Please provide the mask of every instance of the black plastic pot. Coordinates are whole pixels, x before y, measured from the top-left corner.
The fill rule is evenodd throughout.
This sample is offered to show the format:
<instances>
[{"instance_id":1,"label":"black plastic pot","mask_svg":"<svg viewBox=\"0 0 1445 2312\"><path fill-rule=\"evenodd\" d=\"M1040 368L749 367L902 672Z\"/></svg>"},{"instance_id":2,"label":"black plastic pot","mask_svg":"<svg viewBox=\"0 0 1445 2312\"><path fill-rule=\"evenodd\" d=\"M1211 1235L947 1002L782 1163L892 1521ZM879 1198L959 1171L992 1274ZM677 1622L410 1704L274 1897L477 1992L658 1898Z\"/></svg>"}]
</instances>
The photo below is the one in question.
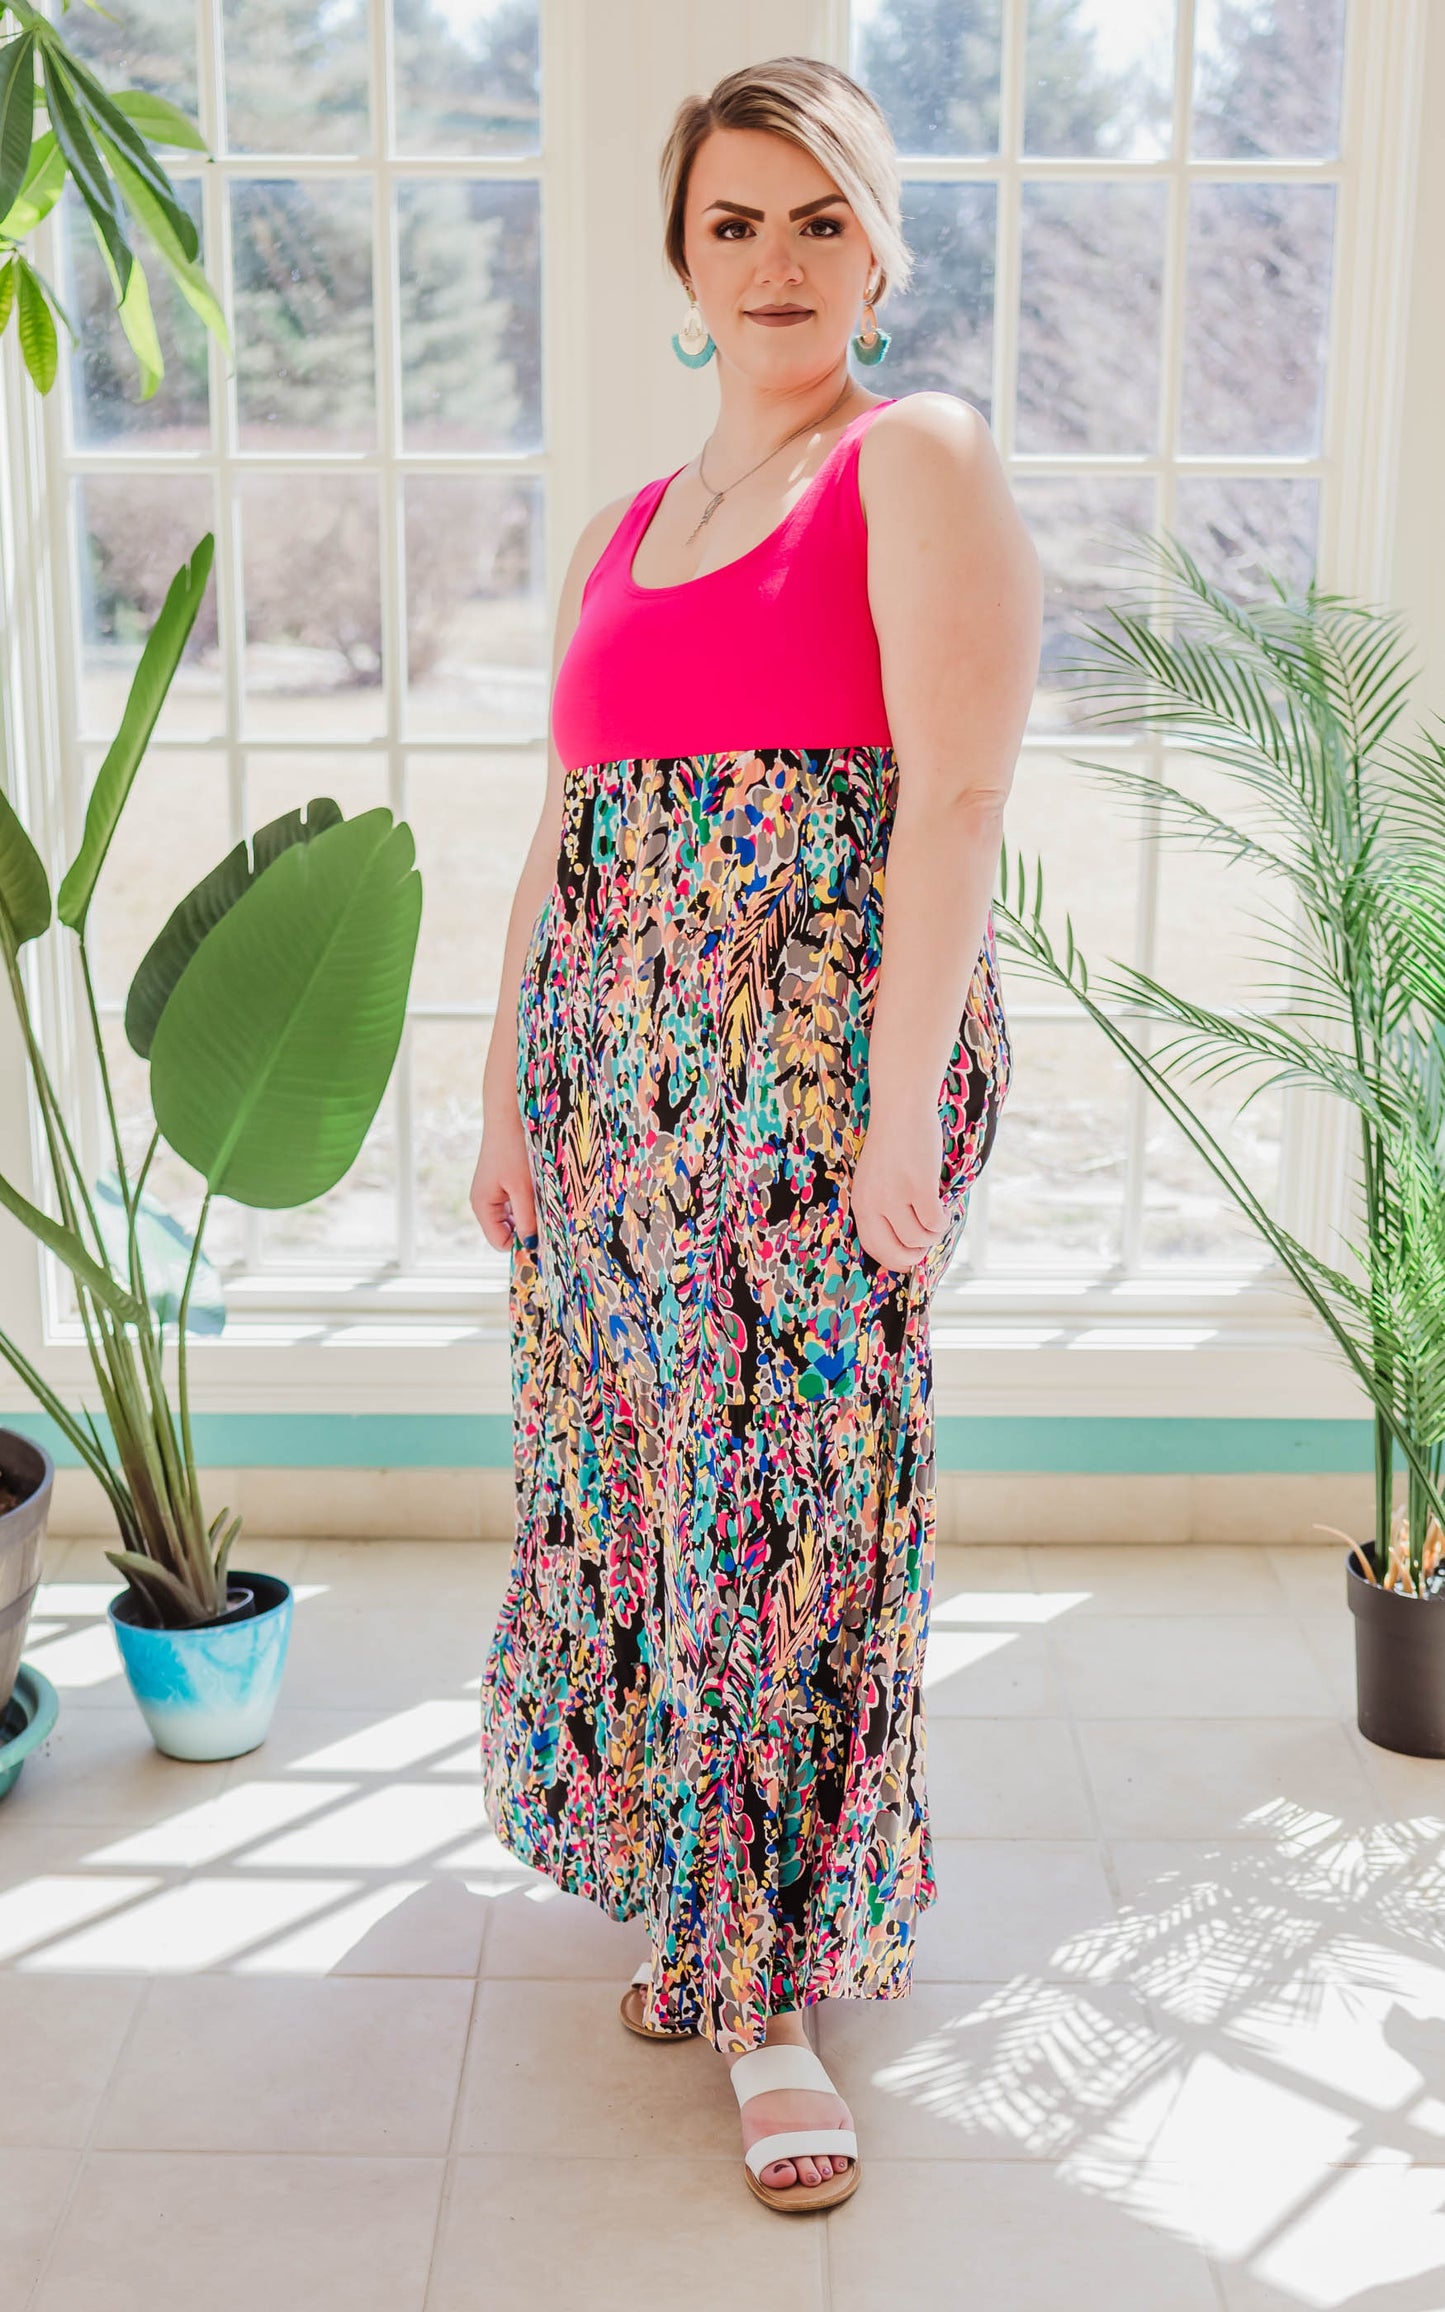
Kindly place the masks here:
<instances>
[{"instance_id":1,"label":"black plastic pot","mask_svg":"<svg viewBox=\"0 0 1445 2312\"><path fill-rule=\"evenodd\" d=\"M36 1591L41 1577L41 1563L53 1488L54 1464L46 1449L20 1434L0 1428L0 1479L7 1489L23 1496L16 1506L0 1515L0 1715L7 1709L13 1693Z\"/></svg>"},{"instance_id":2,"label":"black plastic pot","mask_svg":"<svg viewBox=\"0 0 1445 2312\"><path fill-rule=\"evenodd\" d=\"M1355 1627L1357 1695L1357 1724L1368 1740L1397 1753L1430 1758L1445 1758L1445 1593L1421 1597L1373 1584L1360 1570L1353 1552L1347 1552L1347 1596Z\"/></svg>"}]
</instances>

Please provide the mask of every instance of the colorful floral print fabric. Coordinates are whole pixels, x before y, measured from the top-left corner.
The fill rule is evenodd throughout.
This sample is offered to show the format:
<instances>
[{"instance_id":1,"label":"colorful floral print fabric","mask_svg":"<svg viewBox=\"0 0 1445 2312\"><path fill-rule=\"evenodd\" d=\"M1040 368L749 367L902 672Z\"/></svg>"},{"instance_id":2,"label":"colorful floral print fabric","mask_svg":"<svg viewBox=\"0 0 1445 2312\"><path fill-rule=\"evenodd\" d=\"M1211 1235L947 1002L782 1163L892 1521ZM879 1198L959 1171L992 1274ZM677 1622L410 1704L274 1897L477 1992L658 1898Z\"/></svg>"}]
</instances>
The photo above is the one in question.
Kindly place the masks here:
<instances>
[{"instance_id":1,"label":"colorful floral print fabric","mask_svg":"<svg viewBox=\"0 0 1445 2312\"><path fill-rule=\"evenodd\" d=\"M863 747L622 760L568 770L558 873L528 941L518 1001L517 1087L534 1177L539 1228L511 1251L510 1314L518 1530L510 1576L481 1681L482 1764L488 1813L509 1850L615 1918L644 1921L655 1958L643 2016L656 2029L694 2028L729 2053L761 2044L769 2014L829 1996L898 1997L910 1988L916 1923L933 1899L921 1686L935 1536L929 1297L954 1252L1007 1088L1010 1059L990 920L943 1089L945 1234L912 1270L885 1269L861 1247L848 1192L868 1120L867 1055L897 771L891 748Z\"/></svg>"}]
</instances>

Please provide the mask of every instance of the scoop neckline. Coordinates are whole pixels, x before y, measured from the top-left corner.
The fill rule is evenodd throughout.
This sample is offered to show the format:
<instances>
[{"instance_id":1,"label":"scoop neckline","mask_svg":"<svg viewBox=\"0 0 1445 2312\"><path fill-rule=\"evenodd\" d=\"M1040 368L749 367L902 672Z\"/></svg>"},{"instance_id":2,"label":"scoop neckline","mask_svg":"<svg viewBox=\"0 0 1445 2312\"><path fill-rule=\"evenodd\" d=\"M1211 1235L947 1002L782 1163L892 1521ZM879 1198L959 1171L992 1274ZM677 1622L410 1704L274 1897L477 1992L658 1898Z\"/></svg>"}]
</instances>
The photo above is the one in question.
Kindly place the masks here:
<instances>
[{"instance_id":1,"label":"scoop neckline","mask_svg":"<svg viewBox=\"0 0 1445 2312\"><path fill-rule=\"evenodd\" d=\"M642 525L622 560L622 579L627 590L641 596L673 594L723 576L739 568L774 543L815 490L855 426L887 406L892 406L899 397L886 397L849 420L811 478L797 501L767 535L738 557L711 570L694 574L691 578L658 586L642 586L632 575L634 560L668 486L685 468L685 464L663 478Z\"/></svg>"}]
</instances>

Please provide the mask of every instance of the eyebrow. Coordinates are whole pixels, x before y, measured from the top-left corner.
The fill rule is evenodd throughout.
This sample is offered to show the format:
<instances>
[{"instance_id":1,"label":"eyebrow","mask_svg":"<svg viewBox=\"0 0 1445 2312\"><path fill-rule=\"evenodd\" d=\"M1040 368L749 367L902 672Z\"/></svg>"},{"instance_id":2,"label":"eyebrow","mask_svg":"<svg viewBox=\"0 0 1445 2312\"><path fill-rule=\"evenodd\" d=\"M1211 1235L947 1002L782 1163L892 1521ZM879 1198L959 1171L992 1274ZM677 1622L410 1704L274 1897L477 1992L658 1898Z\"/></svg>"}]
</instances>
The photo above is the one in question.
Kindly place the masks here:
<instances>
[{"instance_id":1,"label":"eyebrow","mask_svg":"<svg viewBox=\"0 0 1445 2312\"><path fill-rule=\"evenodd\" d=\"M788 211L790 221L795 221L810 215L833 203L845 201L846 197L841 192L823 196ZM714 200L703 213L719 208L746 218L761 221L764 216L764 211L726 200Z\"/></svg>"}]
</instances>

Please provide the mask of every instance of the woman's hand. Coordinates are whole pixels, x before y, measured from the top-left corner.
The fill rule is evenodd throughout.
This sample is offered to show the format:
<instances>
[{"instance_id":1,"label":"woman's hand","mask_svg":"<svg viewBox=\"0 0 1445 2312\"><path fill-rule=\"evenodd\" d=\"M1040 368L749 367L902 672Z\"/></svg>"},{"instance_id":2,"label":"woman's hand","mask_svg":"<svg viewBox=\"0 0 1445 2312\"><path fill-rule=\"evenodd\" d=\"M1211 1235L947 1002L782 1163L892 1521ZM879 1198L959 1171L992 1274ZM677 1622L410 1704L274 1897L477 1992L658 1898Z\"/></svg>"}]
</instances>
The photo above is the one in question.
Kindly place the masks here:
<instances>
[{"instance_id":1,"label":"woman's hand","mask_svg":"<svg viewBox=\"0 0 1445 2312\"><path fill-rule=\"evenodd\" d=\"M944 1157L942 1120L935 1101L908 1107L891 1101L884 1112L871 1119L853 1176L851 1200L856 1231L866 1253L885 1267L903 1269L914 1266L943 1234L950 1218L939 1191Z\"/></svg>"},{"instance_id":2,"label":"woman's hand","mask_svg":"<svg viewBox=\"0 0 1445 2312\"><path fill-rule=\"evenodd\" d=\"M486 1114L481 1146L468 1200L489 1244L499 1250L509 1249L515 1235L532 1239L537 1233L535 1199L520 1108L514 1101L497 1115Z\"/></svg>"}]
</instances>

